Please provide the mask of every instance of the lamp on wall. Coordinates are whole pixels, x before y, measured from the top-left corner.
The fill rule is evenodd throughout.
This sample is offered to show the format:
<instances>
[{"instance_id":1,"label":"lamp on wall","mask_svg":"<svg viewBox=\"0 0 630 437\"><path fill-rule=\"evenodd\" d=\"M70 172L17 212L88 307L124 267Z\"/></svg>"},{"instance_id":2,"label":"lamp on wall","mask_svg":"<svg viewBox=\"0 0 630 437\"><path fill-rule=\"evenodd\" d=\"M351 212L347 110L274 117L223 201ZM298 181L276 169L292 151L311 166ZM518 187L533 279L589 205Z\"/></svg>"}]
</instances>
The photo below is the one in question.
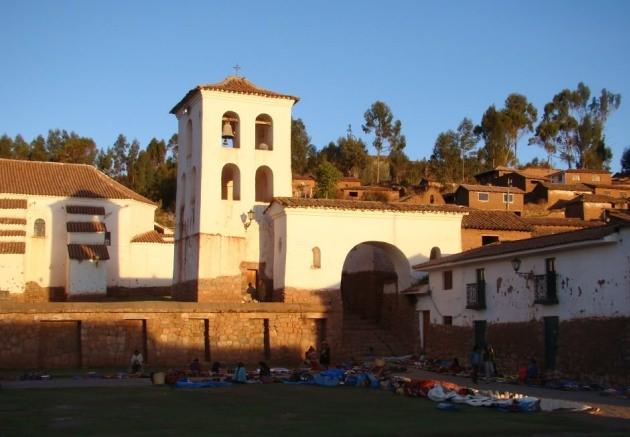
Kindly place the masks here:
<instances>
[{"instance_id":1,"label":"lamp on wall","mask_svg":"<svg viewBox=\"0 0 630 437\"><path fill-rule=\"evenodd\" d=\"M533 276L533 272L529 272L525 273L519 272L522 262L521 258L516 257L511 260L511 262L512 266L515 273L518 275L529 279Z\"/></svg>"},{"instance_id":2,"label":"lamp on wall","mask_svg":"<svg viewBox=\"0 0 630 437\"><path fill-rule=\"evenodd\" d=\"M253 210L251 209L247 212L247 216L246 219L243 224L246 231L248 228L251 224L255 216L255 214Z\"/></svg>"}]
</instances>

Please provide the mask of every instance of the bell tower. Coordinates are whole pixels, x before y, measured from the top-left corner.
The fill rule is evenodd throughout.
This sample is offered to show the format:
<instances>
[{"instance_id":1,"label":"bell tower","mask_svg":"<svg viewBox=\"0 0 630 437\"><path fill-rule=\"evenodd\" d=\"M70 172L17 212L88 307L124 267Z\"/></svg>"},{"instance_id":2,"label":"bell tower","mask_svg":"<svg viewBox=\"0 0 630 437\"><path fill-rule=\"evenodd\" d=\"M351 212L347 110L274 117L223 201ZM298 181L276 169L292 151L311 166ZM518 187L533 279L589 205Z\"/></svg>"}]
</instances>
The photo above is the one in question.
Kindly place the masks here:
<instances>
[{"instance_id":1,"label":"bell tower","mask_svg":"<svg viewBox=\"0 0 630 437\"><path fill-rule=\"evenodd\" d=\"M201 85L189 91L170 111L177 117L179 141L176 210L174 285L173 295L176 299L203 302L241 302L248 291L255 299L264 300L273 270L273 229L263 213L273 197L291 196L291 152L290 147L291 111L298 98L260 88L243 77L231 76L216 84Z\"/></svg>"}]
</instances>

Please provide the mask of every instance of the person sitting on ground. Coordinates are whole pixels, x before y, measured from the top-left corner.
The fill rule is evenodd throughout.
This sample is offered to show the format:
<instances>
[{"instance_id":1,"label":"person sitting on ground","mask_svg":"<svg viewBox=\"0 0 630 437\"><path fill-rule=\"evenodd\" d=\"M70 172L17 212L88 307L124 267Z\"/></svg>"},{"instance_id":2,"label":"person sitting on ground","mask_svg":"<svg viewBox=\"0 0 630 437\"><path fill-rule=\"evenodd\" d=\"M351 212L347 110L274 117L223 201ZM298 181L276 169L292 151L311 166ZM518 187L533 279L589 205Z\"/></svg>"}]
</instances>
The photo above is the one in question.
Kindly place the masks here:
<instances>
[{"instance_id":1,"label":"person sitting on ground","mask_svg":"<svg viewBox=\"0 0 630 437\"><path fill-rule=\"evenodd\" d=\"M375 377L378 379L382 378L385 374L386 370L386 364L385 360L381 358L378 358L374 360L374 366L371 368L370 373Z\"/></svg>"},{"instance_id":2,"label":"person sitting on ground","mask_svg":"<svg viewBox=\"0 0 630 437\"><path fill-rule=\"evenodd\" d=\"M242 362L239 362L236 367L233 374L232 381L238 383L246 383L247 381L247 372Z\"/></svg>"},{"instance_id":3,"label":"person sitting on ground","mask_svg":"<svg viewBox=\"0 0 630 437\"><path fill-rule=\"evenodd\" d=\"M449 368L449 371L456 374L461 372L461 370L462 370L457 357L453 358L453 359Z\"/></svg>"},{"instance_id":4,"label":"person sitting on ground","mask_svg":"<svg viewBox=\"0 0 630 437\"><path fill-rule=\"evenodd\" d=\"M271 375L271 370L265 361L260 361L259 364L259 377L261 382L264 383L269 383L273 382L273 379Z\"/></svg>"},{"instance_id":5,"label":"person sitting on ground","mask_svg":"<svg viewBox=\"0 0 630 437\"><path fill-rule=\"evenodd\" d=\"M531 384L532 383L536 383L539 377L539 371L537 363L535 359L531 358L529 363L527 367L527 371L526 382Z\"/></svg>"},{"instance_id":6,"label":"person sitting on ground","mask_svg":"<svg viewBox=\"0 0 630 437\"><path fill-rule=\"evenodd\" d=\"M324 341L321 345L321 348L319 356L319 362L324 368L328 368L330 364L330 348L328 344Z\"/></svg>"},{"instance_id":7,"label":"person sitting on ground","mask_svg":"<svg viewBox=\"0 0 630 437\"><path fill-rule=\"evenodd\" d=\"M141 373L143 368L143 357L139 350L135 350L132 355L130 362L131 362L131 371L130 373L134 374Z\"/></svg>"},{"instance_id":8,"label":"person sitting on ground","mask_svg":"<svg viewBox=\"0 0 630 437\"><path fill-rule=\"evenodd\" d=\"M305 364L309 366L310 366L311 370L317 370L319 369L318 360L318 356L317 352L313 346L311 345L305 354Z\"/></svg>"},{"instance_id":9,"label":"person sitting on ground","mask_svg":"<svg viewBox=\"0 0 630 437\"><path fill-rule=\"evenodd\" d=\"M192 376L199 376L201 372L201 366L200 362L198 358L195 358L191 363L189 367L190 372Z\"/></svg>"},{"instance_id":10,"label":"person sitting on ground","mask_svg":"<svg viewBox=\"0 0 630 437\"><path fill-rule=\"evenodd\" d=\"M221 374L224 373L224 367L220 362L216 361L212 364L211 369L211 373L215 375Z\"/></svg>"}]
</instances>

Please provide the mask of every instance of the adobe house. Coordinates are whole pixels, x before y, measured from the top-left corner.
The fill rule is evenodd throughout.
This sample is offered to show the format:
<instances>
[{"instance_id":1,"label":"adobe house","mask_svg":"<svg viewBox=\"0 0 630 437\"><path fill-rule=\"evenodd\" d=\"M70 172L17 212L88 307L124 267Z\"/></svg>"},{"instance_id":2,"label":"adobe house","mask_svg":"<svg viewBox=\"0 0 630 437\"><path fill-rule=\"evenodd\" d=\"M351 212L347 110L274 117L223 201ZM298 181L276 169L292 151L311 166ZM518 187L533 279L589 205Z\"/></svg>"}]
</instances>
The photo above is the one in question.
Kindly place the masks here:
<instances>
[{"instance_id":1,"label":"adobe house","mask_svg":"<svg viewBox=\"0 0 630 437\"><path fill-rule=\"evenodd\" d=\"M616 198L604 195L590 194L583 194L563 203L565 213L565 217L582 219L583 220L601 220L603 217L603 211L610 209L620 209L624 210L628 208L628 200L623 198Z\"/></svg>"},{"instance_id":2,"label":"adobe house","mask_svg":"<svg viewBox=\"0 0 630 437\"><path fill-rule=\"evenodd\" d=\"M481 185L463 184L459 186L454 195L454 202L459 205L483 210L504 211L509 211L520 215L523 209L524 191L518 188Z\"/></svg>"},{"instance_id":3,"label":"adobe house","mask_svg":"<svg viewBox=\"0 0 630 437\"><path fill-rule=\"evenodd\" d=\"M462 220L462 229L461 233L462 241L462 250L466 250L490 244L506 241L525 239L531 237L533 228L521 218L510 212L471 210Z\"/></svg>"},{"instance_id":4,"label":"adobe house","mask_svg":"<svg viewBox=\"0 0 630 437\"><path fill-rule=\"evenodd\" d=\"M411 188L410 193L400 198L401 202L416 204L432 205L430 204L440 205L447 204L442 194L443 184L439 182L423 178L420 182L417 188Z\"/></svg>"},{"instance_id":5,"label":"adobe house","mask_svg":"<svg viewBox=\"0 0 630 437\"><path fill-rule=\"evenodd\" d=\"M498 166L494 168L474 175L475 180L481 185L493 185L495 180L500 177L506 174L512 173L517 170L511 167L503 166Z\"/></svg>"},{"instance_id":6,"label":"adobe house","mask_svg":"<svg viewBox=\"0 0 630 437\"><path fill-rule=\"evenodd\" d=\"M587 228L602 226L606 224L604 221L594 220L584 220L577 218L553 217L546 216L548 217L523 217L522 220L533 227L532 236L539 236L559 233L572 231Z\"/></svg>"},{"instance_id":7,"label":"adobe house","mask_svg":"<svg viewBox=\"0 0 630 437\"><path fill-rule=\"evenodd\" d=\"M617 183L609 184L602 184L588 183L584 185L586 185L592 190L593 194L609 196L613 197L630 198L630 184L621 184Z\"/></svg>"},{"instance_id":8,"label":"adobe house","mask_svg":"<svg viewBox=\"0 0 630 437\"><path fill-rule=\"evenodd\" d=\"M0 159L0 298L23 302L43 302L51 300L80 299L97 299L121 293L133 294L170 294L173 244L154 229L154 216L157 205L115 181L93 167L86 165Z\"/></svg>"},{"instance_id":9,"label":"adobe house","mask_svg":"<svg viewBox=\"0 0 630 437\"><path fill-rule=\"evenodd\" d=\"M310 198L314 197L316 182L314 177L310 175L294 175L292 178L292 187L293 197L306 198Z\"/></svg>"},{"instance_id":10,"label":"adobe house","mask_svg":"<svg viewBox=\"0 0 630 437\"><path fill-rule=\"evenodd\" d=\"M592 192L590 188L584 184L578 183L564 184L566 183L539 182L533 190L527 196L527 202L530 203L546 204L550 206L553 206L560 201L573 199L576 195L585 194L589 194Z\"/></svg>"},{"instance_id":11,"label":"adobe house","mask_svg":"<svg viewBox=\"0 0 630 437\"><path fill-rule=\"evenodd\" d=\"M339 190L346 188L351 188L360 187L361 185L361 181L359 178L355 177L342 177L337 181L336 186Z\"/></svg>"},{"instance_id":12,"label":"adobe house","mask_svg":"<svg viewBox=\"0 0 630 437\"><path fill-rule=\"evenodd\" d=\"M565 184L588 183L612 184L612 176L609 171L603 170L581 169L565 169L549 175L551 182Z\"/></svg>"},{"instance_id":13,"label":"adobe house","mask_svg":"<svg viewBox=\"0 0 630 437\"><path fill-rule=\"evenodd\" d=\"M446 359L457 357L464 362L473 346L490 344L495 349L497 366L505 373L513 374L524 361L533 356L546 371L557 370L567 376L626 384L630 383L628 343L625 337L630 327L630 277L624 268L630 249L630 222L624 224L603 226L485 246L448 256L439 257L414 266L416 270L428 273L430 294L419 295L416 306L424 321L421 325L426 351L432 357Z\"/></svg>"},{"instance_id":14,"label":"adobe house","mask_svg":"<svg viewBox=\"0 0 630 437\"><path fill-rule=\"evenodd\" d=\"M503 174L502 176L496 178L493 184L501 186L510 186L518 188L522 190L526 193L532 192L539 182L549 181L549 178L544 176L533 176L525 172L525 170L515 170L515 171Z\"/></svg>"},{"instance_id":15,"label":"adobe house","mask_svg":"<svg viewBox=\"0 0 630 437\"><path fill-rule=\"evenodd\" d=\"M360 186L352 186L340 188L339 191L342 199L355 200L369 200L396 201L400 199L400 191L393 188L381 186Z\"/></svg>"}]
</instances>

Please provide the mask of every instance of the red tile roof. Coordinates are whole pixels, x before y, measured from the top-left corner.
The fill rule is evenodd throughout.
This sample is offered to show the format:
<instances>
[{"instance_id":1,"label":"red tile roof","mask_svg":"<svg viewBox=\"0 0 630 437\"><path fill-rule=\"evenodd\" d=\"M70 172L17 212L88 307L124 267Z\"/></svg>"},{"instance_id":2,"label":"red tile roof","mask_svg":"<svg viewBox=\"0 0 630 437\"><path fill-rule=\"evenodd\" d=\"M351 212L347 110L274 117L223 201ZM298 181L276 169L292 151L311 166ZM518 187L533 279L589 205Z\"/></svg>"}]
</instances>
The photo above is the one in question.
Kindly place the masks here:
<instances>
[{"instance_id":1,"label":"red tile roof","mask_svg":"<svg viewBox=\"0 0 630 437\"><path fill-rule=\"evenodd\" d=\"M25 254L25 242L0 242L0 254Z\"/></svg>"},{"instance_id":2,"label":"red tile roof","mask_svg":"<svg viewBox=\"0 0 630 437\"><path fill-rule=\"evenodd\" d=\"M68 255L70 259L82 261L83 260L109 260L109 255L108 251L107 246L103 245L92 245L72 244L68 244Z\"/></svg>"},{"instance_id":3,"label":"red tile roof","mask_svg":"<svg viewBox=\"0 0 630 437\"><path fill-rule=\"evenodd\" d=\"M579 183L573 184L568 184L545 182L539 182L539 185L544 187L551 191L555 190L556 191L570 191L591 192L591 189L587 186L583 184Z\"/></svg>"},{"instance_id":4,"label":"red tile roof","mask_svg":"<svg viewBox=\"0 0 630 437\"><path fill-rule=\"evenodd\" d=\"M519 231L527 232L531 232L533 228L530 225L514 214L509 212L493 211L471 210L468 215L464 216L462 220L462 229L494 230Z\"/></svg>"},{"instance_id":5,"label":"red tile roof","mask_svg":"<svg viewBox=\"0 0 630 437\"><path fill-rule=\"evenodd\" d=\"M84 164L76 164L0 159L0 193L8 193L34 195L86 198L121 199L131 199L148 204L155 205L153 202L110 178L92 166Z\"/></svg>"},{"instance_id":6,"label":"red tile roof","mask_svg":"<svg viewBox=\"0 0 630 437\"><path fill-rule=\"evenodd\" d=\"M25 236L26 234L27 233L23 230L0 230L0 236Z\"/></svg>"},{"instance_id":7,"label":"red tile roof","mask_svg":"<svg viewBox=\"0 0 630 437\"><path fill-rule=\"evenodd\" d=\"M229 76L222 81L214 84L199 85L191 90L171 109L170 113L175 114L189 99L202 90L209 90L230 93L254 95L266 97L286 99L294 100L297 104L299 98L294 96L278 93L259 87L244 77Z\"/></svg>"},{"instance_id":8,"label":"red tile roof","mask_svg":"<svg viewBox=\"0 0 630 437\"><path fill-rule=\"evenodd\" d=\"M86 233L98 233L107 231L105 224L100 222L66 222L67 232Z\"/></svg>"},{"instance_id":9,"label":"red tile roof","mask_svg":"<svg viewBox=\"0 0 630 437\"><path fill-rule=\"evenodd\" d=\"M395 202L365 201L330 199L318 199L279 197L273 199L272 204L277 203L287 208L315 208L326 209L349 210L371 210L390 211L413 212L435 212L464 213L470 210L468 208L455 205L426 205Z\"/></svg>"},{"instance_id":10,"label":"red tile roof","mask_svg":"<svg viewBox=\"0 0 630 437\"><path fill-rule=\"evenodd\" d=\"M0 199L0 209L27 209L27 200L25 199L10 199L2 198L4 199Z\"/></svg>"},{"instance_id":11,"label":"red tile roof","mask_svg":"<svg viewBox=\"0 0 630 437\"><path fill-rule=\"evenodd\" d=\"M577 228L603 226L605 223L601 221L590 220L583 220L576 218L550 217L526 217L521 219L532 226L568 227Z\"/></svg>"},{"instance_id":12,"label":"red tile roof","mask_svg":"<svg viewBox=\"0 0 630 437\"><path fill-rule=\"evenodd\" d=\"M136 243L152 243L167 244L171 244L173 241L165 241L160 233L154 230L153 230L137 235L132 238L131 242Z\"/></svg>"},{"instance_id":13,"label":"red tile roof","mask_svg":"<svg viewBox=\"0 0 630 437\"><path fill-rule=\"evenodd\" d=\"M507 187L491 185L480 185L466 184L462 184L458 187L468 190L466 191L479 192L500 192L505 193L509 192L515 194L524 194L524 191L518 188L514 187Z\"/></svg>"},{"instance_id":14,"label":"red tile roof","mask_svg":"<svg viewBox=\"0 0 630 437\"><path fill-rule=\"evenodd\" d=\"M529 251L587 241L599 240L613 233L618 231L620 227L628 227L630 224L626 225L613 225L588 228L519 240L505 242L483 246L459 253L432 260L412 267L417 270L425 270L440 266L447 264L457 263L491 257L516 253L525 251Z\"/></svg>"},{"instance_id":15,"label":"red tile roof","mask_svg":"<svg viewBox=\"0 0 630 437\"><path fill-rule=\"evenodd\" d=\"M105 215L105 211L104 207L93 206L71 205L67 205L66 210L67 214L95 215Z\"/></svg>"},{"instance_id":16,"label":"red tile roof","mask_svg":"<svg viewBox=\"0 0 630 437\"><path fill-rule=\"evenodd\" d=\"M0 217L0 224L13 225L26 225L26 219L20 218L14 218L8 217L10 218L4 217Z\"/></svg>"}]
</instances>

